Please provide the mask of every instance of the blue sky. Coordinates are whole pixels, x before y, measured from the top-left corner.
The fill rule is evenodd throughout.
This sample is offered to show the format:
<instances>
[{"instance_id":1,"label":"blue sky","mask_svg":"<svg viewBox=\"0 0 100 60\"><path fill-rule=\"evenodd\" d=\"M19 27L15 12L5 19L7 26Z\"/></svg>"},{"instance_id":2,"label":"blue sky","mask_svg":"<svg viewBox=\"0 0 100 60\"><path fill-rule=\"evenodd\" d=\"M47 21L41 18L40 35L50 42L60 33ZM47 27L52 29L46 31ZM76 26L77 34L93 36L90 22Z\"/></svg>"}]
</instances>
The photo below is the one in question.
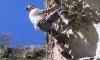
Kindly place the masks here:
<instances>
[{"instance_id":1,"label":"blue sky","mask_svg":"<svg viewBox=\"0 0 100 60\"><path fill-rule=\"evenodd\" d=\"M9 39L8 42L8 46L10 47L14 47L18 45L18 44L22 46L27 46L35 44L35 45L38 44L43 43L44 41L44 36L45 36L43 31L38 32L34 30L34 28L32 24L29 19L28 14L25 10L26 6L31 3L32 4L39 8L43 9L43 0L0 0L0 35L3 33L9 33L7 34L13 37Z\"/></svg>"}]
</instances>

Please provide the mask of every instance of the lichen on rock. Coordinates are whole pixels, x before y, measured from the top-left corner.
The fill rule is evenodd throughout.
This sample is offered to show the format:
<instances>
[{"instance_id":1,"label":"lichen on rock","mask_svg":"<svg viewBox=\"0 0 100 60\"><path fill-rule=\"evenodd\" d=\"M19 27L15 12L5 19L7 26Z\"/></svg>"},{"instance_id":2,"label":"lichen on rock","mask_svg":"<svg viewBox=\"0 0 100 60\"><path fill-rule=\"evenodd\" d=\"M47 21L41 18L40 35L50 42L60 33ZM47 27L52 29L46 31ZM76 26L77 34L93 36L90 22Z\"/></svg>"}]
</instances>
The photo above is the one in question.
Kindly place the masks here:
<instances>
[{"instance_id":1,"label":"lichen on rock","mask_svg":"<svg viewBox=\"0 0 100 60\"><path fill-rule=\"evenodd\" d=\"M77 60L90 60L94 58L96 60L94 56L98 56L97 55L96 53L98 49L97 46L97 42L99 45L98 41L100 40L99 34L100 36L99 31L100 33L99 29L100 30L100 18L96 12L95 14L95 11L90 8L91 6L82 0L59 0L65 7L67 12L69 13L68 16L69 16L69 20L72 20L70 19L74 18L71 22L68 30L65 26L67 25L63 23L60 18L52 24L52 27L57 31L63 34L65 36L64 40L65 38L66 43L65 47L70 49L69 52L69 53L72 57L72 59ZM72 60L67 58L66 58L60 54L59 50L58 52L59 48L59 45L57 45L57 40L55 39L56 38L51 35L53 34L48 34L48 38L47 42L48 47L47 56L48 54L47 59L50 60ZM48 4L52 4L50 3L54 0L45 0L46 7ZM98 25L99 27L97 27Z\"/></svg>"}]
</instances>

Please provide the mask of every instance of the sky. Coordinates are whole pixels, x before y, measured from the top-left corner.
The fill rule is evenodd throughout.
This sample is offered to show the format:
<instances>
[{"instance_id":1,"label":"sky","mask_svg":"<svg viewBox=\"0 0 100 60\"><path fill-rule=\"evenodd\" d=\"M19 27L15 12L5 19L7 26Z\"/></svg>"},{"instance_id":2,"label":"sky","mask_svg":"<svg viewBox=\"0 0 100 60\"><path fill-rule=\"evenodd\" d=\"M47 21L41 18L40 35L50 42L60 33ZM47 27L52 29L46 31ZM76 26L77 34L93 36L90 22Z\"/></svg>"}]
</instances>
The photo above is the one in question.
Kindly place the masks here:
<instances>
[{"instance_id":1,"label":"sky","mask_svg":"<svg viewBox=\"0 0 100 60\"><path fill-rule=\"evenodd\" d=\"M44 41L44 37L45 35L43 31L39 31L39 32L34 30L34 28L30 20L29 19L27 11L25 9L28 3L29 5L30 3L41 9L43 9L44 5L43 4L43 0L0 0L0 35L4 34L2 33L7 33L10 37L7 43L8 47L16 47L20 46L23 47L27 46L31 46L39 44L42 44Z\"/></svg>"}]
</instances>

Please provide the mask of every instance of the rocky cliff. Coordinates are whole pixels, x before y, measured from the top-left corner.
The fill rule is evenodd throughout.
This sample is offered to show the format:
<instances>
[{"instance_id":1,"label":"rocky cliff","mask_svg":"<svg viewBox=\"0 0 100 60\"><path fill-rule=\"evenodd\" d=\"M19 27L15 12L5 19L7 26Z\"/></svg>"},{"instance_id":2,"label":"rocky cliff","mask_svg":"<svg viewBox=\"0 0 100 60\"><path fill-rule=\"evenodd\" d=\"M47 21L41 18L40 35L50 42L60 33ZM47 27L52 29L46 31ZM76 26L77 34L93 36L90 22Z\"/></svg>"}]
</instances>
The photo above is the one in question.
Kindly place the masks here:
<instances>
[{"instance_id":1,"label":"rocky cliff","mask_svg":"<svg viewBox=\"0 0 100 60\"><path fill-rule=\"evenodd\" d=\"M83 0L59 0L63 6L64 5L66 7L66 11L68 11L71 22L68 30L66 27L65 28L66 24L63 23L60 18L53 23L52 26L56 31L61 33L61 35L63 35L66 42L66 46L65 44L66 49L69 49L69 51L68 51L72 58L70 59L66 58L62 55L60 54L59 49L59 45L55 42L57 42L57 38L56 40L55 37L52 36L52 31L51 34L47 34L46 39L47 44L46 48L47 60L94 60L92 59L96 60L98 59L100 60L99 58L100 52L100 46L99 48L100 42L99 44L100 36L100 16L99 11L100 13L99 7L100 9L99 5L98 0L94 2L94 1L87 0L81 1ZM45 7L53 2L53 0L45 0Z\"/></svg>"}]
</instances>

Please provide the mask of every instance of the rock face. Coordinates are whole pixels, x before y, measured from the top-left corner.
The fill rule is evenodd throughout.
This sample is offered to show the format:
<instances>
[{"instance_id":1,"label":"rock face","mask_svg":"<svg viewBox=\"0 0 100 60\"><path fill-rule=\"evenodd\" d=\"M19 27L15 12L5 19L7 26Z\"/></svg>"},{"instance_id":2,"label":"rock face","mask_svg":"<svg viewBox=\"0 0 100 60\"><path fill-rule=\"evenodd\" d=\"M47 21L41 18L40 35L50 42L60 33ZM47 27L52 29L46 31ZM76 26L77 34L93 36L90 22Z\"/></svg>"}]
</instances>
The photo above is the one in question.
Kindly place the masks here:
<instances>
[{"instance_id":1,"label":"rock face","mask_svg":"<svg viewBox=\"0 0 100 60\"><path fill-rule=\"evenodd\" d=\"M92 0L94 1L88 0L83 0L86 2L90 5L93 10L97 10L100 14L100 8L99 3L100 5L100 0Z\"/></svg>"},{"instance_id":2,"label":"rock face","mask_svg":"<svg viewBox=\"0 0 100 60\"><path fill-rule=\"evenodd\" d=\"M52 31L51 34L47 34L47 44L46 48L47 52L47 60L73 60L71 59L76 60L93 60L92 58L93 56L95 60L100 57L100 20L98 11L99 12L100 12L99 8L98 10L98 3L97 5L96 3L93 5L92 6L91 8L91 4L92 3L95 3L93 2L95 1L92 1L90 2L90 0L84 0L87 1L85 2L84 2L80 0L59 0L65 7L66 5L66 11L68 11L70 19L69 20L73 21L70 24L69 30L65 29L64 25L65 26L66 26L62 21L60 18L52 24L52 26L56 31L61 33L61 34L65 36L66 45L65 46L67 50L67 48L71 50L68 51L69 53L72 57L72 59L65 58L64 56L60 54L59 49L59 45L55 42L57 42L57 38L56 40L55 37L52 36ZM52 0L45 0L45 6L46 6L52 3L54 1ZM97 9L97 11L95 10L95 11L91 9L92 8L94 9L93 6L96 9ZM72 18L75 17L75 19L71 20L71 18ZM89 3L90 3L90 5L87 4L86 2L88 2ZM97 6L97 7L96 7L94 6ZM73 16L74 15L76 16Z\"/></svg>"}]
</instances>

